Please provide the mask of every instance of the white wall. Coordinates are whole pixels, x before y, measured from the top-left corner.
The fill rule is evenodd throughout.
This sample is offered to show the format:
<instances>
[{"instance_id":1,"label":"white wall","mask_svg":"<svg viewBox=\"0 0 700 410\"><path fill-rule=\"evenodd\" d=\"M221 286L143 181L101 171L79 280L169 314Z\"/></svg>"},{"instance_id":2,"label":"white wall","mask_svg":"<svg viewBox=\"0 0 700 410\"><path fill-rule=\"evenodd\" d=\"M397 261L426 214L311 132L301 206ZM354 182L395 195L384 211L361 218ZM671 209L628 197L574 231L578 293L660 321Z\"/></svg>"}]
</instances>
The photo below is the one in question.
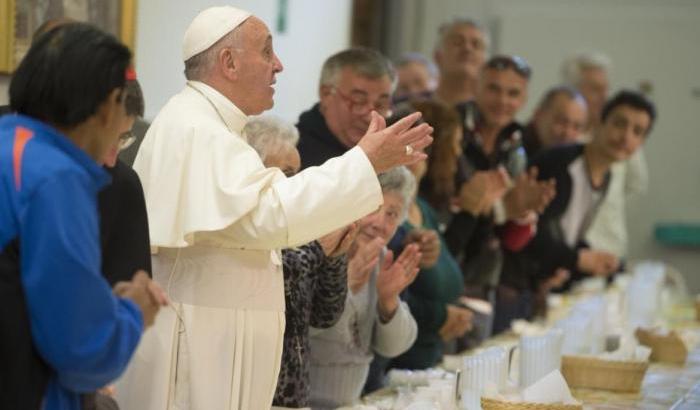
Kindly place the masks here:
<instances>
[{"instance_id":1,"label":"white wall","mask_svg":"<svg viewBox=\"0 0 700 410\"><path fill-rule=\"evenodd\" d=\"M349 45L351 13L351 0L320 1L312 0L289 0L286 33L277 33L276 28L278 0L239 0L230 4L249 10L266 22L273 34L275 48L284 66L284 71L277 76L275 106L271 112L291 121L295 121L300 113L310 107L318 98L318 80L322 63L327 57ZM207 7L226 2L207 0L174 1L168 0L139 1L138 25L136 51L136 64L137 72L144 89L146 104L146 118L152 119L169 97L179 91L184 86L183 63L181 59L181 41L187 26L197 13Z\"/></svg>"},{"instance_id":2,"label":"white wall","mask_svg":"<svg viewBox=\"0 0 700 410\"><path fill-rule=\"evenodd\" d=\"M559 81L560 62L567 56L579 50L601 50L613 59L612 90L622 87L637 88L642 80L650 81L653 86L652 96L660 113L658 122L645 148L650 172L650 191L645 197L629 205L628 224L630 235L630 259L655 258L667 261L683 272L693 290L700 291L700 249L680 249L663 247L653 240L653 225L658 222L679 221L700 223L700 162L697 158L700 151L699 124L697 118L700 113L700 75L700 48L696 45L700 35L700 2L691 0L506 0L443 0L438 7L432 0L416 4L424 21L414 25L421 28L421 35L410 37L415 50L429 54L432 50L438 25L456 15L477 18L492 28L494 51L520 54L532 64L534 73L530 89L530 100L521 118L527 117L545 89Z\"/></svg>"}]
</instances>

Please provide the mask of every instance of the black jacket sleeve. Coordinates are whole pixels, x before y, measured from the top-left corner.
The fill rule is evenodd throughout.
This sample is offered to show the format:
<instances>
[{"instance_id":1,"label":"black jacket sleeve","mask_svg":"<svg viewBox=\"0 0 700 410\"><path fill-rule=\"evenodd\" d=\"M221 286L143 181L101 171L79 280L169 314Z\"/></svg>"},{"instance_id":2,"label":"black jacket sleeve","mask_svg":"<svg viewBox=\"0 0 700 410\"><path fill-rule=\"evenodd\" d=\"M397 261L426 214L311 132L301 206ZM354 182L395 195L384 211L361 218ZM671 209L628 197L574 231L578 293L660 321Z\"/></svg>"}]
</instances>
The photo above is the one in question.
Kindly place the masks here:
<instances>
[{"instance_id":1,"label":"black jacket sleeve","mask_svg":"<svg viewBox=\"0 0 700 410\"><path fill-rule=\"evenodd\" d=\"M530 165L539 168L538 179L543 180L554 178L556 182L556 195L539 219L537 233L528 245L525 251L539 263L538 275L542 278L550 277L558 267L565 268L575 273L577 267L578 253L579 248L569 246L565 243L560 226L560 220L569 205L572 189L572 180L567 167L577 158L583 154L583 145L576 144L546 150L534 158Z\"/></svg>"},{"instance_id":2,"label":"black jacket sleeve","mask_svg":"<svg viewBox=\"0 0 700 410\"><path fill-rule=\"evenodd\" d=\"M461 254L471 240L478 224L478 218L467 212L462 211L456 214L448 226L444 234L444 238L449 250L453 255L457 255Z\"/></svg>"},{"instance_id":3,"label":"black jacket sleeve","mask_svg":"<svg viewBox=\"0 0 700 410\"><path fill-rule=\"evenodd\" d=\"M136 271L141 269L151 273L151 260L148 221L144 195L141 183L135 171L121 161L117 161L116 166L108 170L112 177L112 183L99 193L98 200L100 223L100 233L102 248L102 270L103 274L112 287L116 282L130 280Z\"/></svg>"}]
</instances>

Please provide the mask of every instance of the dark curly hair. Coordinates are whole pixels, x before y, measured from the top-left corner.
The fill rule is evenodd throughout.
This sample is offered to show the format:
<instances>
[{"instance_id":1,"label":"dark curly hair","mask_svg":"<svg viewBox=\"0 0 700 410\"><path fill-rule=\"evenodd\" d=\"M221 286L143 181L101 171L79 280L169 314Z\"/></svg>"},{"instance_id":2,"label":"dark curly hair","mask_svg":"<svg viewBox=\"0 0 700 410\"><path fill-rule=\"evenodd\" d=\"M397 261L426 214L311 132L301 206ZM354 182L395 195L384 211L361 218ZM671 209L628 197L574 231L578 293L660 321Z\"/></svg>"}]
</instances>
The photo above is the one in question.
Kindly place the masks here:
<instances>
[{"instance_id":1,"label":"dark curly hair","mask_svg":"<svg viewBox=\"0 0 700 410\"><path fill-rule=\"evenodd\" d=\"M641 93L630 90L622 90L616 94L605 103L601 113L601 121L605 122L614 109L620 106L628 106L636 110L645 112L649 117L650 122L645 134L648 134L653 126L657 114L655 105Z\"/></svg>"}]
</instances>

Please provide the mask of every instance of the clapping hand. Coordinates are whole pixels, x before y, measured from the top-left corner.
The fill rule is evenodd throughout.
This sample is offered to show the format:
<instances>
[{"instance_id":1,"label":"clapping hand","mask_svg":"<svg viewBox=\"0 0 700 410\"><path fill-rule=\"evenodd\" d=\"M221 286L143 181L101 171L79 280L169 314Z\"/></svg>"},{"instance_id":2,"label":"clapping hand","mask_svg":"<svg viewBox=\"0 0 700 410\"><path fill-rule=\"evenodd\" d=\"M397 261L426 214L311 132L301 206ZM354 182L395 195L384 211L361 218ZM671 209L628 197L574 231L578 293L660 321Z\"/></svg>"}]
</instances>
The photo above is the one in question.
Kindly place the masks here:
<instances>
[{"instance_id":1,"label":"clapping hand","mask_svg":"<svg viewBox=\"0 0 700 410\"><path fill-rule=\"evenodd\" d=\"M468 181L464 182L460 188L459 197L460 206L463 210L476 216L490 212L494 203L502 198L512 183L504 168L498 168L500 169L488 171L476 171Z\"/></svg>"},{"instance_id":2,"label":"clapping hand","mask_svg":"<svg viewBox=\"0 0 700 410\"><path fill-rule=\"evenodd\" d=\"M552 290L561 288L569 279L571 275L569 269L560 268L556 268L554 275L546 279L543 284L543 292L547 293Z\"/></svg>"},{"instance_id":3,"label":"clapping hand","mask_svg":"<svg viewBox=\"0 0 700 410\"><path fill-rule=\"evenodd\" d=\"M541 214L544 211L556 194L555 186L555 180L551 179L544 181L537 181L538 169L532 166L527 172L523 172L516 178L514 186L504 197L504 203L508 219L520 219L530 211L534 211Z\"/></svg>"},{"instance_id":4,"label":"clapping hand","mask_svg":"<svg viewBox=\"0 0 700 410\"><path fill-rule=\"evenodd\" d=\"M448 342L458 337L462 336L473 327L472 321L473 317L473 313L469 309L453 305L447 305L446 319L439 331L439 334L443 341Z\"/></svg>"},{"instance_id":5,"label":"clapping hand","mask_svg":"<svg viewBox=\"0 0 700 410\"><path fill-rule=\"evenodd\" d=\"M387 251L379 273L377 277L376 284L378 296L378 307L380 316L385 322L392 318L398 307L399 301L399 294L408 286L413 282L419 270L418 266L422 257L417 244L411 244L406 246L400 256L394 261L392 251Z\"/></svg>"},{"instance_id":6,"label":"clapping hand","mask_svg":"<svg viewBox=\"0 0 700 410\"><path fill-rule=\"evenodd\" d=\"M410 231L407 236L403 244L409 244L414 243L419 246L419 250L422 255L420 262L420 268L430 268L436 264L440 253L440 242L439 237L436 231L431 229L424 229L418 228Z\"/></svg>"},{"instance_id":7,"label":"clapping hand","mask_svg":"<svg viewBox=\"0 0 700 410\"><path fill-rule=\"evenodd\" d=\"M593 276L608 276L617 271L620 265L619 259L614 255L608 252L588 249L583 249L579 251L578 260L578 269Z\"/></svg>"},{"instance_id":8,"label":"clapping hand","mask_svg":"<svg viewBox=\"0 0 700 410\"><path fill-rule=\"evenodd\" d=\"M351 255L348 264L347 276L348 280L348 287L353 294L359 292L368 281L372 270L378 265L380 253L385 244L383 238L377 237L365 243L359 243L355 241L356 246Z\"/></svg>"},{"instance_id":9,"label":"clapping hand","mask_svg":"<svg viewBox=\"0 0 700 410\"><path fill-rule=\"evenodd\" d=\"M154 323L155 317L160 307L169 305L169 301L164 291L157 283L150 279L145 271L141 270L136 272L131 281L127 282L117 282L113 288L113 293L120 297L132 300L141 310L145 327L149 327Z\"/></svg>"}]
</instances>

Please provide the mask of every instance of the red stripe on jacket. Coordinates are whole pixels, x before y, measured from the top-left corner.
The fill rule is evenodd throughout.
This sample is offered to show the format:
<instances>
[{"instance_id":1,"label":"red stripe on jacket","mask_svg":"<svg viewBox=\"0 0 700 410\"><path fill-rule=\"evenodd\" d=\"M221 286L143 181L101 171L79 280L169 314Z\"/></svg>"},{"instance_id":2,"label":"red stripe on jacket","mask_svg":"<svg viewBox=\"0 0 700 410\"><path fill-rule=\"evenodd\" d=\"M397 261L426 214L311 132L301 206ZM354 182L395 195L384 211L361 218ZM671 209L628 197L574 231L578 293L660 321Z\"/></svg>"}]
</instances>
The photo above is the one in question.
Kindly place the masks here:
<instances>
[{"instance_id":1,"label":"red stripe on jacket","mask_svg":"<svg viewBox=\"0 0 700 410\"><path fill-rule=\"evenodd\" d=\"M16 190L19 191L21 187L21 168L24 149L27 141L33 137L33 132L25 127L18 126L15 131L13 150L13 164L15 184Z\"/></svg>"}]
</instances>

